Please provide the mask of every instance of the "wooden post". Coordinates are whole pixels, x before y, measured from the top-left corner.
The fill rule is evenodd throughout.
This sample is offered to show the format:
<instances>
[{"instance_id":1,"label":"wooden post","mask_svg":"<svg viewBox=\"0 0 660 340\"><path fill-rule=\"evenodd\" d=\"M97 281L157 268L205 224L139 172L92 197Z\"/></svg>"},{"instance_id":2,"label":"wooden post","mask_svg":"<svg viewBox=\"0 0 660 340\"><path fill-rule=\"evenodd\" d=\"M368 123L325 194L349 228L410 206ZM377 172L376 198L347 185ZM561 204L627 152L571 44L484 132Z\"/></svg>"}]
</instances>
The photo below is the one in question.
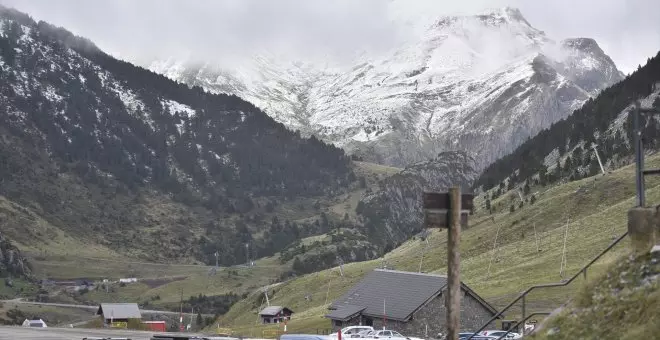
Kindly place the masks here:
<instances>
[{"instance_id":1,"label":"wooden post","mask_svg":"<svg viewBox=\"0 0 660 340\"><path fill-rule=\"evenodd\" d=\"M447 340L458 340L458 335L460 331L460 309L461 303L460 280L460 258L459 251L461 226L467 227L467 219L469 212L473 206L474 194L465 194L461 195L459 187L450 189L449 193L441 193L425 192L423 195L424 221L426 228L448 228L448 288L445 301L446 301L447 317L446 321L447 333Z\"/></svg>"},{"instance_id":2,"label":"wooden post","mask_svg":"<svg viewBox=\"0 0 660 340\"><path fill-rule=\"evenodd\" d=\"M448 290L447 307L447 318L448 340L458 340L458 335L460 331L460 305L461 301L460 286L460 256L459 252L461 223L461 197L460 188L456 187L450 189L449 195L450 197L450 203L448 237Z\"/></svg>"}]
</instances>

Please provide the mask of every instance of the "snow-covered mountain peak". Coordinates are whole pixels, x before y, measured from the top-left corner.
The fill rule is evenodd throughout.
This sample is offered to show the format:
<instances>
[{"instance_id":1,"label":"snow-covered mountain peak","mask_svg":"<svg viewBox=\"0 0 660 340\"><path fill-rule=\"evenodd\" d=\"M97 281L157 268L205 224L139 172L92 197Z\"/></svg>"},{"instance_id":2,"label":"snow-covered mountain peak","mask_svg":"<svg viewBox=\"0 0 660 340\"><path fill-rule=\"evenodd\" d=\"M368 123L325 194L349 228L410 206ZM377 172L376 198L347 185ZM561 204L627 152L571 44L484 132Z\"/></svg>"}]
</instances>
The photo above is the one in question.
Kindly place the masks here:
<instances>
[{"instance_id":1,"label":"snow-covered mountain peak","mask_svg":"<svg viewBox=\"0 0 660 340\"><path fill-rule=\"evenodd\" d=\"M524 17L521 11L518 8L506 6L504 7L487 9L481 12L477 15L480 19L485 20L486 18L490 18L496 22L501 23L507 22L508 23L516 22L523 23L528 26L532 27L531 26Z\"/></svg>"},{"instance_id":2,"label":"snow-covered mountain peak","mask_svg":"<svg viewBox=\"0 0 660 340\"><path fill-rule=\"evenodd\" d=\"M441 29L460 29L460 25L471 24L477 24L484 27L493 28L506 28L510 30L517 30L521 32L544 35L543 32L532 27L517 8L505 7L501 8L487 10L475 15L464 15L442 16L436 20L435 27Z\"/></svg>"},{"instance_id":3,"label":"snow-covered mountain peak","mask_svg":"<svg viewBox=\"0 0 660 340\"><path fill-rule=\"evenodd\" d=\"M532 135L569 114L601 89L621 79L622 75L611 60L592 39L578 38L556 42L530 24L516 8L504 7L475 15L439 16L412 13L408 18L397 18L407 30L412 18L421 18L414 24L417 34L390 51L376 56L365 54L355 60L353 66L338 68L311 61L303 57L296 60L263 55L257 56L243 67L224 69L210 62L201 67L176 63L154 63L150 69L190 84L203 86L208 90L235 94L250 101L290 128L317 136L373 161L397 165L403 165L425 160L443 151L454 150L466 151L477 160L478 167L484 166L510 151ZM391 4L404 8L402 2L392 1Z\"/></svg>"},{"instance_id":4,"label":"snow-covered mountain peak","mask_svg":"<svg viewBox=\"0 0 660 340\"><path fill-rule=\"evenodd\" d=\"M605 53L600 47L598 43L594 39L590 38L569 38L561 41L561 45L567 48L571 48L585 52L593 53L601 55L605 55Z\"/></svg>"}]
</instances>

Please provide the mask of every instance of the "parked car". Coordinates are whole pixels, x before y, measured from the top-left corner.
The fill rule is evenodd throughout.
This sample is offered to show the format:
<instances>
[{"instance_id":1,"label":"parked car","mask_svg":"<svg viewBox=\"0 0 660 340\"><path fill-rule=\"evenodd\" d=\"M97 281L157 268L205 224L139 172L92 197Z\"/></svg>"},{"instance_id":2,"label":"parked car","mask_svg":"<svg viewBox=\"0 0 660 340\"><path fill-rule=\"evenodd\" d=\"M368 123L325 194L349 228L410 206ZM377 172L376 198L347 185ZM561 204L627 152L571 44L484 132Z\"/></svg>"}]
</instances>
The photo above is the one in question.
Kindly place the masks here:
<instances>
[{"instance_id":1,"label":"parked car","mask_svg":"<svg viewBox=\"0 0 660 340\"><path fill-rule=\"evenodd\" d=\"M309 334L283 334L280 336L280 340L328 340L332 339L332 337L323 335Z\"/></svg>"},{"instance_id":2,"label":"parked car","mask_svg":"<svg viewBox=\"0 0 660 340\"><path fill-rule=\"evenodd\" d=\"M367 338L371 337L372 334L376 332L373 330L365 330L358 333L359 338Z\"/></svg>"},{"instance_id":3,"label":"parked car","mask_svg":"<svg viewBox=\"0 0 660 340\"><path fill-rule=\"evenodd\" d=\"M496 338L498 338L507 333L507 331L499 330L488 330L480 333L480 335L488 336L492 336ZM514 332L510 332L503 338L506 339L521 339L523 335Z\"/></svg>"},{"instance_id":4,"label":"parked car","mask_svg":"<svg viewBox=\"0 0 660 340\"><path fill-rule=\"evenodd\" d=\"M361 337L360 333L368 332L370 331L374 331L374 328L370 326L349 326L341 329L342 339L347 338L359 338ZM337 339L338 335L337 332L333 332L329 336L334 339Z\"/></svg>"},{"instance_id":5,"label":"parked car","mask_svg":"<svg viewBox=\"0 0 660 340\"><path fill-rule=\"evenodd\" d=\"M477 333L467 332L461 332L463 333L459 333L459 340L466 340L471 337L469 336L475 335L469 340L493 340L497 339L497 337L491 336L482 335Z\"/></svg>"},{"instance_id":6,"label":"parked car","mask_svg":"<svg viewBox=\"0 0 660 340\"><path fill-rule=\"evenodd\" d=\"M366 334L365 338L379 339L402 340L423 340L425 339L414 337L408 337L401 334L397 332L392 330L388 330L384 329L385 330L377 330L370 332Z\"/></svg>"}]
</instances>

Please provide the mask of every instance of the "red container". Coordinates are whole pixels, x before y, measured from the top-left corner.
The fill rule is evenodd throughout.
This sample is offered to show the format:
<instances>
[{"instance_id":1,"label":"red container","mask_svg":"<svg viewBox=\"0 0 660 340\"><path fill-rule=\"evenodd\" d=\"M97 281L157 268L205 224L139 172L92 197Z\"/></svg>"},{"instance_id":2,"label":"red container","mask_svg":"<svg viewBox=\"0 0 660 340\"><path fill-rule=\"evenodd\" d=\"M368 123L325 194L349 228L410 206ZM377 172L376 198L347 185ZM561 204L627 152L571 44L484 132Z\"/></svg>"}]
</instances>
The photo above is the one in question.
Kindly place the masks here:
<instances>
[{"instance_id":1,"label":"red container","mask_svg":"<svg viewBox=\"0 0 660 340\"><path fill-rule=\"evenodd\" d=\"M142 324L146 326L148 330L152 331L161 332L166 332L167 327L166 326L166 322L164 321L143 321Z\"/></svg>"}]
</instances>

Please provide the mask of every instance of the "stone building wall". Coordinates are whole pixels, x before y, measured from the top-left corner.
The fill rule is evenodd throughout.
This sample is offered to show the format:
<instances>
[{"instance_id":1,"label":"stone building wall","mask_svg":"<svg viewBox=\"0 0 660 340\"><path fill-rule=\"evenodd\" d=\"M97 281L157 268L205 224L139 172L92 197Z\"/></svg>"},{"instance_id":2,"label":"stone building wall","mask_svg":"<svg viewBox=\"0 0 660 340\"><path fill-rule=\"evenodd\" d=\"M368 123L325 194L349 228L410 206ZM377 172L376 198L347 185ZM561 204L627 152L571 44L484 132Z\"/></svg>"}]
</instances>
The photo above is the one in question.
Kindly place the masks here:
<instances>
[{"instance_id":1,"label":"stone building wall","mask_svg":"<svg viewBox=\"0 0 660 340\"><path fill-rule=\"evenodd\" d=\"M378 318L373 318L373 327L378 330L384 328L397 331L406 336L412 336L426 338L433 338L437 337L438 333L446 334L446 312L444 297L446 295L441 295L430 301L413 315L412 319L408 322L400 322L392 320L385 320ZM461 331L475 331L494 315L476 299L462 290L463 294L461 301ZM360 324L360 316L342 324L342 326L332 326L335 331L343 327ZM495 328L495 321L487 329L491 329ZM365 318L363 316L362 325L367 325Z\"/></svg>"}]
</instances>

